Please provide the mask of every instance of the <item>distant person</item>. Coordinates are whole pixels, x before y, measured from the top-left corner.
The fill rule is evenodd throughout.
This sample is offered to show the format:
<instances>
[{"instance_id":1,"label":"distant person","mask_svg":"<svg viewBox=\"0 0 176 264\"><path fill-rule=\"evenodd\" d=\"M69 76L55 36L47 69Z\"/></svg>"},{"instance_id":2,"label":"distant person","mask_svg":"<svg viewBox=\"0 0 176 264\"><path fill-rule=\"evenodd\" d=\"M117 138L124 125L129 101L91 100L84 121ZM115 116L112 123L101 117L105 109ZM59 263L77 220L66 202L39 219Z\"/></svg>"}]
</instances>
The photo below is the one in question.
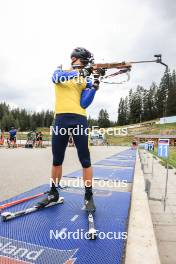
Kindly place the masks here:
<instances>
[{"instance_id":1,"label":"distant person","mask_svg":"<svg viewBox=\"0 0 176 264\"><path fill-rule=\"evenodd\" d=\"M28 148L33 148L34 144L35 146L36 135L35 131L30 131L27 135L27 141L25 147Z\"/></svg>"},{"instance_id":2,"label":"distant person","mask_svg":"<svg viewBox=\"0 0 176 264\"><path fill-rule=\"evenodd\" d=\"M4 143L4 130L1 130L0 128L0 144L3 145Z\"/></svg>"},{"instance_id":3,"label":"distant person","mask_svg":"<svg viewBox=\"0 0 176 264\"><path fill-rule=\"evenodd\" d=\"M31 139L34 147L36 140L36 131L31 131Z\"/></svg>"},{"instance_id":4,"label":"distant person","mask_svg":"<svg viewBox=\"0 0 176 264\"><path fill-rule=\"evenodd\" d=\"M16 147L17 132L17 131L18 130L13 127L12 126L8 133L8 147L11 147L12 145L13 148Z\"/></svg>"},{"instance_id":5,"label":"distant person","mask_svg":"<svg viewBox=\"0 0 176 264\"><path fill-rule=\"evenodd\" d=\"M37 144L34 146L38 147L39 141L39 132L36 132L35 144Z\"/></svg>"},{"instance_id":6,"label":"distant person","mask_svg":"<svg viewBox=\"0 0 176 264\"><path fill-rule=\"evenodd\" d=\"M137 144L136 140L133 140L132 143L132 149L136 149L137 148Z\"/></svg>"},{"instance_id":7,"label":"distant person","mask_svg":"<svg viewBox=\"0 0 176 264\"><path fill-rule=\"evenodd\" d=\"M41 131L40 132L36 132L36 147L42 147L43 143L43 135Z\"/></svg>"}]
</instances>

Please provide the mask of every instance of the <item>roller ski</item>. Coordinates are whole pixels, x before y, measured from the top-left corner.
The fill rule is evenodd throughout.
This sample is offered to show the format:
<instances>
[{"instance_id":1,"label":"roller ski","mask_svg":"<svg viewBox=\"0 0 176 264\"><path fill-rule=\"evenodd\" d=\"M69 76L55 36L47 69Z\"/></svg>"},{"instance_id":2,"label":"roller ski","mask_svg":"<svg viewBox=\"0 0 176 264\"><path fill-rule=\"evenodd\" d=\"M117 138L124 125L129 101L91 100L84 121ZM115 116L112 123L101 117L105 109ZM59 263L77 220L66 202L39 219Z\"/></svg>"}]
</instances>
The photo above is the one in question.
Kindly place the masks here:
<instances>
[{"instance_id":1,"label":"roller ski","mask_svg":"<svg viewBox=\"0 0 176 264\"><path fill-rule=\"evenodd\" d=\"M5 212L1 214L2 220L4 222L15 218L29 214L40 210L46 208L56 205L61 204L63 204L64 200L64 197L60 197L57 202L51 202L43 207L39 207L38 205L34 205L34 206L20 211L12 212Z\"/></svg>"},{"instance_id":2,"label":"roller ski","mask_svg":"<svg viewBox=\"0 0 176 264\"><path fill-rule=\"evenodd\" d=\"M5 212L1 214L2 220L3 221L7 221L17 217L21 216L38 211L45 208L53 206L58 204L62 204L64 202L64 198L63 197L59 197L59 193L58 193L57 189L52 187L48 193L46 198L45 198L39 202L35 205L30 208L25 209L20 211L14 212Z\"/></svg>"}]
</instances>

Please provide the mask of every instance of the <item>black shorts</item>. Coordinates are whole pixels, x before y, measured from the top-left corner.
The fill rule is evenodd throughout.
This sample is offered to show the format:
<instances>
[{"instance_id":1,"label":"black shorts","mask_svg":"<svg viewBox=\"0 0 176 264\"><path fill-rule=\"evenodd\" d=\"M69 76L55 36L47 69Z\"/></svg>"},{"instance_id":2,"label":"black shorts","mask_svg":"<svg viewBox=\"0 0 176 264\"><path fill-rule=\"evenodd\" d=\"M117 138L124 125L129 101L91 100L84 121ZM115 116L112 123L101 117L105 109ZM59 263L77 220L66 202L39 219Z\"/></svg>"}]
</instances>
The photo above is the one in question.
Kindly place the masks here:
<instances>
[{"instance_id":1,"label":"black shorts","mask_svg":"<svg viewBox=\"0 0 176 264\"><path fill-rule=\"evenodd\" d=\"M76 114L58 114L55 119L54 122L52 138L52 145L53 161L53 165L55 166L62 165L64 158L66 148L69 140L70 134L69 132L72 131L71 133L73 137L74 142L77 149L79 159L81 164L83 168L87 168L91 166L90 155L89 149L88 146L88 128L87 117ZM76 127L77 129L77 134L76 131Z\"/></svg>"},{"instance_id":2,"label":"black shorts","mask_svg":"<svg viewBox=\"0 0 176 264\"><path fill-rule=\"evenodd\" d=\"M13 142L11 141L16 142L16 137L15 136L11 136L10 138L10 142Z\"/></svg>"}]
</instances>

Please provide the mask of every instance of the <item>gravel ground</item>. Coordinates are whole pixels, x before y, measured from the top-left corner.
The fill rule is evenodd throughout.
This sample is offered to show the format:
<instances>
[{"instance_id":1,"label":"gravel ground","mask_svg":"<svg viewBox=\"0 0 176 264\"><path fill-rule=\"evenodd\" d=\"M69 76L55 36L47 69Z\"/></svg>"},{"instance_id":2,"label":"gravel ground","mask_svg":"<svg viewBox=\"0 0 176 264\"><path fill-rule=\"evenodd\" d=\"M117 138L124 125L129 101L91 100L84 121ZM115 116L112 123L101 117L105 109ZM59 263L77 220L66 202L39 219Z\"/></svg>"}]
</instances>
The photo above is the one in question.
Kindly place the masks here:
<instances>
[{"instance_id":1,"label":"gravel ground","mask_svg":"<svg viewBox=\"0 0 176 264\"><path fill-rule=\"evenodd\" d=\"M40 149L27 149L23 148L13 149L0 148L0 183L1 181L0 190L0 201L6 199L24 192L43 184L49 183L50 171L52 162L51 147ZM101 146L96 147L91 147L91 153L92 163L128 148L124 147L115 146L111 147ZM66 154L63 166L63 173L69 173L81 168L77 155L75 148L67 148Z\"/></svg>"}]
</instances>

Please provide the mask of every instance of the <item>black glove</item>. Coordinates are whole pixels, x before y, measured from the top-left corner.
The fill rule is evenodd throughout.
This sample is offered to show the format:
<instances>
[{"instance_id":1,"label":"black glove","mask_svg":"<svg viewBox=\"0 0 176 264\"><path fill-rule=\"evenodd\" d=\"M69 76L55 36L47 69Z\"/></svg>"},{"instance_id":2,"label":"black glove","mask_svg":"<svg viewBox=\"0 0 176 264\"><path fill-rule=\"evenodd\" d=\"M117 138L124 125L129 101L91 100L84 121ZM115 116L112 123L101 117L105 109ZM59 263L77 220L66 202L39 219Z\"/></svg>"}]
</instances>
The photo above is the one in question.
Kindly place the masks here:
<instances>
[{"instance_id":1,"label":"black glove","mask_svg":"<svg viewBox=\"0 0 176 264\"><path fill-rule=\"evenodd\" d=\"M98 79L94 79L94 81L93 85L94 89L98 90L99 88L100 81Z\"/></svg>"},{"instance_id":2,"label":"black glove","mask_svg":"<svg viewBox=\"0 0 176 264\"><path fill-rule=\"evenodd\" d=\"M90 76L92 72L93 68L91 65L88 65L86 66L82 69L81 69L79 73L80 73L80 76L85 77Z\"/></svg>"},{"instance_id":3,"label":"black glove","mask_svg":"<svg viewBox=\"0 0 176 264\"><path fill-rule=\"evenodd\" d=\"M97 68L96 71L98 75L103 76L105 75L106 71L104 68Z\"/></svg>"}]
</instances>

